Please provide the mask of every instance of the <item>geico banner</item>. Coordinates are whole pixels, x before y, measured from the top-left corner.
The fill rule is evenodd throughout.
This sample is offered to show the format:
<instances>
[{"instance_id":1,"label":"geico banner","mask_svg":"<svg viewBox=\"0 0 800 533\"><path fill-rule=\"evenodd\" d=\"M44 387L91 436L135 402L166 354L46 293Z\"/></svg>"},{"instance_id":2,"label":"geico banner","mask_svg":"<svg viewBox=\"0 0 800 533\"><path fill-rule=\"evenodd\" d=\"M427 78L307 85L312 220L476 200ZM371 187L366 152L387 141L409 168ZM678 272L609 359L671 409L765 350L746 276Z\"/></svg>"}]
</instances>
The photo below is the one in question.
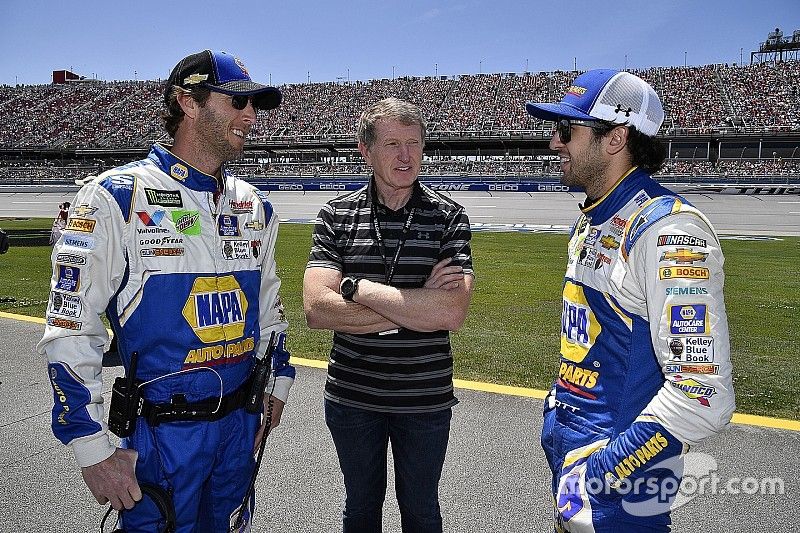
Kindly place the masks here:
<instances>
[{"instance_id":1,"label":"geico banner","mask_svg":"<svg viewBox=\"0 0 800 533\"><path fill-rule=\"evenodd\" d=\"M573 192L580 190L555 182L530 181L518 182L479 181L475 180L466 181L426 181L423 177L422 182L433 190L445 192L456 192L460 191L481 192ZM262 191L324 191L343 192L356 190L367 184L362 181L353 181L283 180L279 182L271 181L255 181L251 182Z\"/></svg>"}]
</instances>

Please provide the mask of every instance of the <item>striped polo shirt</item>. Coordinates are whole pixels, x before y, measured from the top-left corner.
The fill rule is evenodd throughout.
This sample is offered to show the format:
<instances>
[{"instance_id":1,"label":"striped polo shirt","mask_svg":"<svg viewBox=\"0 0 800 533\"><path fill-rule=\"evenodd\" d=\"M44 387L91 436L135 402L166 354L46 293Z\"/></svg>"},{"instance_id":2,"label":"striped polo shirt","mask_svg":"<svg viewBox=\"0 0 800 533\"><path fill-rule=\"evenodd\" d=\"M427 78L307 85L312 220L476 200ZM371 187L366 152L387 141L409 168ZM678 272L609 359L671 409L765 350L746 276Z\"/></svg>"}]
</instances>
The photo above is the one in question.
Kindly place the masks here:
<instances>
[{"instance_id":1,"label":"striped polo shirt","mask_svg":"<svg viewBox=\"0 0 800 533\"><path fill-rule=\"evenodd\" d=\"M417 181L407 205L395 212L378 203L373 177L363 188L330 201L320 211L314 230L312 247L307 267L333 268L342 274L386 284L388 272L393 271L389 285L400 288L422 288L437 261L450 257L468 274L473 274L470 244L471 235L468 217L463 207ZM453 362L448 331L419 332L401 328L399 332L385 335L371 334L360 335L334 332L324 398L346 405L381 412L414 413L438 411L456 405L452 384ZM399 242L401 246L395 268L391 271ZM377 230L373 218L379 220ZM384 243L382 255L380 240Z\"/></svg>"}]
</instances>

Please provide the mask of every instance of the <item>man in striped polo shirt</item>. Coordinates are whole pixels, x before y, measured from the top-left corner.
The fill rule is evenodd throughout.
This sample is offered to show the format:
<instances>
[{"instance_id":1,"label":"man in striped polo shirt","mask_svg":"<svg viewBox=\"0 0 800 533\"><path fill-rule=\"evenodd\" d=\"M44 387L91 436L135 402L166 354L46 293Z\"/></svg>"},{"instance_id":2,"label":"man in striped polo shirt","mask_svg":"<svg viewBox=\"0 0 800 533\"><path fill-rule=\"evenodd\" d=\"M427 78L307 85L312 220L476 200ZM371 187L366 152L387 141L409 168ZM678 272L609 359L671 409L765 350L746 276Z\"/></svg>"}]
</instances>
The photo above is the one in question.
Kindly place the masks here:
<instances>
[{"instance_id":1,"label":"man in striped polo shirt","mask_svg":"<svg viewBox=\"0 0 800 533\"><path fill-rule=\"evenodd\" d=\"M359 119L358 136L360 152L374 173L367 186L328 202L319 213L304 281L304 309L310 328L334 330L325 394L325 413L345 480L346 498L343 521L345 533L378 533L382 531L382 508L386 492L387 446L391 441L395 467L396 488L403 532L442 532L442 521L438 498L438 487L448 442L452 406L456 404L452 382L453 363L448 333L462 326L468 310L473 284L469 221L463 207L418 182L426 129L419 107L395 98L387 98L367 108Z\"/></svg>"}]
</instances>

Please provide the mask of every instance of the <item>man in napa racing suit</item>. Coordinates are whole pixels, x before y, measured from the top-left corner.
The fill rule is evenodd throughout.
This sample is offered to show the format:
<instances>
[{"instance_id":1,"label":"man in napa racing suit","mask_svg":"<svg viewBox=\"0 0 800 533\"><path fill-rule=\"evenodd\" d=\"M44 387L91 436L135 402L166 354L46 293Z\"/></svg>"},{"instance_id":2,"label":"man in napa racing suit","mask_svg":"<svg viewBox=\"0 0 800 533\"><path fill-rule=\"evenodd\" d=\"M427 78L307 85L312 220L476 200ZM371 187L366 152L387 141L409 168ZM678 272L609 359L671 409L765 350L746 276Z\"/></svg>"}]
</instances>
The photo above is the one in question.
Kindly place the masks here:
<instances>
[{"instance_id":1,"label":"man in napa racing suit","mask_svg":"<svg viewBox=\"0 0 800 533\"><path fill-rule=\"evenodd\" d=\"M253 498L243 504L255 463L253 456L269 419L273 428L278 423L294 377L285 338L286 328L274 256L279 221L265 196L249 184L226 173L223 164L240 156L257 110L277 108L282 97L278 89L254 83L240 61L227 53L206 51L185 57L174 69L165 88L165 127L174 140L172 148L154 144L148 158L108 171L83 186L72 203L67 224L52 253L53 271L45 334L37 349L47 355L49 376L54 392L52 427L56 437L72 448L87 485L97 500L121 511L125 531L159 531L160 512L148 498L134 506L142 497L139 483L162 487L175 503L178 531L227 531L242 506L243 525L236 530L247 531L253 508ZM100 316L104 311L109 319L127 375L135 352L139 360L134 375L142 401L133 434L118 448L110 441L104 419L101 371L103 347L108 337ZM264 357L273 338L272 374L262 403L249 412L245 408L256 360Z\"/></svg>"},{"instance_id":2,"label":"man in napa racing suit","mask_svg":"<svg viewBox=\"0 0 800 533\"><path fill-rule=\"evenodd\" d=\"M583 188L588 196L570 236L563 299L560 366L554 386L545 401L542 442L552 473L556 532L669 531L669 508L682 478L682 457L689 447L722 430L730 420L734 407L727 319L723 297L723 253L711 224L696 208L650 178L662 166L665 153L655 138L665 115L653 87L630 73L596 69L578 76L559 104L527 103L529 114L557 124L549 147L559 153L565 185Z\"/></svg>"}]
</instances>

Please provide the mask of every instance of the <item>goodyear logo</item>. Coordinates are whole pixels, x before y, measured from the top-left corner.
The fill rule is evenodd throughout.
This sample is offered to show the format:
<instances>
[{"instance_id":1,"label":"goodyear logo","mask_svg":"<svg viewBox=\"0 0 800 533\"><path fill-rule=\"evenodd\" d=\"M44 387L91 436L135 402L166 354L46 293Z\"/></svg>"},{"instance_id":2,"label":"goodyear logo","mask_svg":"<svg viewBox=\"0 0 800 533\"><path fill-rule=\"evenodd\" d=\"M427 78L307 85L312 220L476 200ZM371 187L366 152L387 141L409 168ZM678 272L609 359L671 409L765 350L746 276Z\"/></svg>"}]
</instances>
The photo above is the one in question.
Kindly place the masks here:
<instances>
[{"instance_id":1,"label":"goodyear logo","mask_svg":"<svg viewBox=\"0 0 800 533\"><path fill-rule=\"evenodd\" d=\"M170 168L170 174L172 177L181 181L185 180L188 176L188 171L187 167L179 163L174 163Z\"/></svg>"},{"instance_id":2,"label":"goodyear logo","mask_svg":"<svg viewBox=\"0 0 800 533\"><path fill-rule=\"evenodd\" d=\"M703 334L708 332L707 309L705 304L690 304L686 305L675 305L669 306L670 324L670 334L677 335Z\"/></svg>"},{"instance_id":3,"label":"goodyear logo","mask_svg":"<svg viewBox=\"0 0 800 533\"><path fill-rule=\"evenodd\" d=\"M589 306L584 293L583 288L571 282L566 282L563 293L562 325L561 332L561 355L566 359L575 363L579 363L583 361L600 333L601 327L594 314Z\"/></svg>"},{"instance_id":4,"label":"goodyear logo","mask_svg":"<svg viewBox=\"0 0 800 533\"><path fill-rule=\"evenodd\" d=\"M659 270L659 279L663 280L668 279L676 279L680 278L685 279L709 279L709 269L704 267L692 267L670 266L668 267L661 267Z\"/></svg>"},{"instance_id":5,"label":"goodyear logo","mask_svg":"<svg viewBox=\"0 0 800 533\"><path fill-rule=\"evenodd\" d=\"M248 303L243 291L233 275L220 277L199 277L195 280L182 312L183 316L200 340L207 344L243 337L244 332L245 319Z\"/></svg>"},{"instance_id":6,"label":"goodyear logo","mask_svg":"<svg viewBox=\"0 0 800 533\"><path fill-rule=\"evenodd\" d=\"M693 250L685 248L680 248L674 251L668 251L663 253L660 261L672 261L678 264L691 264L695 262L704 262L709 254L704 252L697 252Z\"/></svg>"},{"instance_id":7,"label":"goodyear logo","mask_svg":"<svg viewBox=\"0 0 800 533\"><path fill-rule=\"evenodd\" d=\"M80 218L69 218L66 225L66 229L88 233L92 233L95 228L96 222L95 220Z\"/></svg>"},{"instance_id":8,"label":"goodyear logo","mask_svg":"<svg viewBox=\"0 0 800 533\"><path fill-rule=\"evenodd\" d=\"M671 385L677 388L687 397L693 400L697 400L702 405L706 407L710 407L709 398L715 394L716 390L713 386L709 386L692 378L685 378L677 374L674 380L670 381Z\"/></svg>"}]
</instances>

